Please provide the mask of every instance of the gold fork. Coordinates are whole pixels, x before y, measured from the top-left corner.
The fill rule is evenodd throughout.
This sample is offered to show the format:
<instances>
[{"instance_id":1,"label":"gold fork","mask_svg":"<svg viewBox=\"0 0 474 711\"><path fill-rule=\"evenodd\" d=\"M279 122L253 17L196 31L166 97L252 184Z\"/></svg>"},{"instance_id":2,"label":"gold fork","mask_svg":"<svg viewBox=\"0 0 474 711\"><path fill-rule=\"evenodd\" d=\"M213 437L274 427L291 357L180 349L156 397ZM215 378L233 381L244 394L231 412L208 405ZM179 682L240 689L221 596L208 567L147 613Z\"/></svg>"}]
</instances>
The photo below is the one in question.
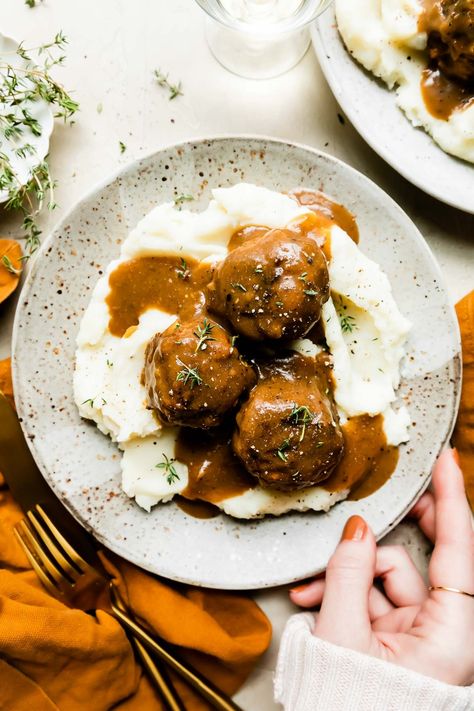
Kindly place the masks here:
<instances>
[{"instance_id":1,"label":"gold fork","mask_svg":"<svg viewBox=\"0 0 474 711\"><path fill-rule=\"evenodd\" d=\"M212 706L220 711L243 711L232 700L214 686L197 671L183 662L163 644L152 637L135 621L131 619L113 581L102 572L91 566L77 552L56 527L41 505L37 504L27 511L26 517L16 525L14 531L34 570L47 590L55 596L73 605L80 595L82 609L90 609L99 589L108 587L113 613L132 636L139 655L171 711L185 711L183 705L166 676L164 671L155 665L146 648L150 649L159 659L176 672L200 693Z\"/></svg>"},{"instance_id":2,"label":"gold fork","mask_svg":"<svg viewBox=\"0 0 474 711\"><path fill-rule=\"evenodd\" d=\"M14 532L36 574L46 589L53 595L74 606L80 601L80 609L91 610L97 592L108 582L75 551L54 525L42 507L37 504L33 510L28 510L27 517L14 526ZM157 664L137 637L131 633L131 642L151 680L157 689L165 705L166 711L186 711L165 670ZM128 614L124 604L117 592L115 603L123 615Z\"/></svg>"}]
</instances>

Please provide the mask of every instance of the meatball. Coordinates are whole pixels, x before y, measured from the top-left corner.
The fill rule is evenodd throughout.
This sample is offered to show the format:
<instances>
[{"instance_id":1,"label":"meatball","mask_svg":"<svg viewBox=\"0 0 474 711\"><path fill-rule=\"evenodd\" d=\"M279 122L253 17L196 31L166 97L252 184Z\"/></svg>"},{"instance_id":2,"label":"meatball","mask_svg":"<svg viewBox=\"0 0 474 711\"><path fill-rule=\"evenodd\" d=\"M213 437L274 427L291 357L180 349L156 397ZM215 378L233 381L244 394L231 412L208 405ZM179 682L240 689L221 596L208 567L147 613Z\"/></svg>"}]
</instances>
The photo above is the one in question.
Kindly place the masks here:
<instances>
[{"instance_id":1,"label":"meatball","mask_svg":"<svg viewBox=\"0 0 474 711\"><path fill-rule=\"evenodd\" d=\"M326 393L326 388L315 370L314 365L306 365L297 374L286 366L291 362L280 364L258 382L238 413L232 443L234 451L241 460L249 473L256 477L262 486L289 491L297 490L314 485L328 478L342 457L344 446L344 439L331 401ZM296 355L297 361L308 360Z\"/></svg>"},{"instance_id":2,"label":"meatball","mask_svg":"<svg viewBox=\"0 0 474 711\"><path fill-rule=\"evenodd\" d=\"M213 279L208 288L211 310L226 317L239 334L254 340L292 338L303 336L320 317L322 304L329 298L329 278L325 257L314 238L303 234L297 234L285 229L273 229L263 235L247 241L232 251L216 268Z\"/></svg>"},{"instance_id":3,"label":"meatball","mask_svg":"<svg viewBox=\"0 0 474 711\"><path fill-rule=\"evenodd\" d=\"M424 28L428 33L428 49L431 61L440 71L451 79L466 83L474 83L474 0L438 0L431 5L423 22Z\"/></svg>"},{"instance_id":4,"label":"meatball","mask_svg":"<svg viewBox=\"0 0 474 711\"><path fill-rule=\"evenodd\" d=\"M227 411L235 406L243 392L255 383L256 377L254 369L242 360L230 334L216 322L206 317L201 317L185 323L177 321L162 333L157 333L148 344L146 351L144 376L148 407L157 411L162 419L168 424L205 428L210 428L220 423Z\"/></svg>"}]
</instances>

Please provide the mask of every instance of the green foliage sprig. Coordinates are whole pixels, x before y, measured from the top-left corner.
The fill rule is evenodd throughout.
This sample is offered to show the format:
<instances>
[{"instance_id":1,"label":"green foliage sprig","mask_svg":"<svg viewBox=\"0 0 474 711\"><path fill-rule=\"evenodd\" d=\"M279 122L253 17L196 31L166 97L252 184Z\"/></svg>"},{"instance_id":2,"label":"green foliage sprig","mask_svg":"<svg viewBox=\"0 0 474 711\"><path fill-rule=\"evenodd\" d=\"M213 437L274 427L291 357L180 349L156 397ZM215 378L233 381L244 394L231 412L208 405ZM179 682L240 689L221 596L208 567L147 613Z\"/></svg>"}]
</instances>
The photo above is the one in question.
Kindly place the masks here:
<instances>
[{"instance_id":1,"label":"green foliage sprig","mask_svg":"<svg viewBox=\"0 0 474 711\"><path fill-rule=\"evenodd\" d=\"M22 227L26 241L24 259L28 259L39 247L41 231L37 224L37 217L45 205L50 210L55 208L54 194L55 182L52 178L47 158L40 161L33 169L27 183L22 185L17 176L9 156L1 147L3 140L18 144L14 150L15 155L22 159L35 155L35 148L26 138L31 133L38 138L42 132L42 125L31 113L31 104L41 100L54 107L54 116L70 123L80 106L51 75L50 71L54 66L63 64L65 60L64 50L68 39L59 31L52 41L27 50L22 42L12 54L23 60L22 67L8 61L8 53L4 54L0 60L0 190L8 193L5 209L22 211L23 217Z\"/></svg>"}]
</instances>

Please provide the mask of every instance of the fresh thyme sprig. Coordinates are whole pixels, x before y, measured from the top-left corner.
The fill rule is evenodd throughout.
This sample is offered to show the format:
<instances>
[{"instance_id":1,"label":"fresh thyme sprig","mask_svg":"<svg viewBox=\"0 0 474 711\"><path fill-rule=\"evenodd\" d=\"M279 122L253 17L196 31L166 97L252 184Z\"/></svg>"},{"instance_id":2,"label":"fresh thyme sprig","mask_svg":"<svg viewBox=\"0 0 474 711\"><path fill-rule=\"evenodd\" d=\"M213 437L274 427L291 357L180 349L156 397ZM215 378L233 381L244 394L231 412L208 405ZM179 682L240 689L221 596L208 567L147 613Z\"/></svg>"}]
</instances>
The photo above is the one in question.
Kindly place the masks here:
<instances>
[{"instance_id":1,"label":"fresh thyme sprig","mask_svg":"<svg viewBox=\"0 0 474 711\"><path fill-rule=\"evenodd\" d=\"M171 84L166 73L166 75L159 69L154 69L154 75L156 79L159 86L165 88L169 91L169 100L173 100L178 96L183 94L181 80L176 84Z\"/></svg>"},{"instance_id":2,"label":"fresh thyme sprig","mask_svg":"<svg viewBox=\"0 0 474 711\"><path fill-rule=\"evenodd\" d=\"M354 316L348 315L340 315L340 321L341 329L343 333L352 333L357 327Z\"/></svg>"},{"instance_id":3,"label":"fresh thyme sprig","mask_svg":"<svg viewBox=\"0 0 474 711\"><path fill-rule=\"evenodd\" d=\"M207 341L215 341L216 339L211 336L212 330L214 329L214 325L209 322L207 318L204 318L202 325L203 326L199 325L194 333L194 334L198 340L195 353L196 352L207 349Z\"/></svg>"},{"instance_id":4,"label":"fresh thyme sprig","mask_svg":"<svg viewBox=\"0 0 474 711\"><path fill-rule=\"evenodd\" d=\"M25 233L25 253L22 259L27 260L39 247L41 231L36 222L36 218L43 208L46 196L48 197L47 208L52 211L55 207L54 198L55 183L52 179L47 161L43 161L33 169L29 180L26 184L21 185L12 170L9 159L4 153L0 152L0 190L8 190L8 197L4 207L8 210L20 210L23 214L23 220L22 227Z\"/></svg>"},{"instance_id":5,"label":"fresh thyme sprig","mask_svg":"<svg viewBox=\"0 0 474 711\"><path fill-rule=\"evenodd\" d=\"M15 268L9 257L5 254L4 254L2 258L2 261L3 265L8 272L15 276L19 276L20 275L22 270L20 269Z\"/></svg>"},{"instance_id":6,"label":"fresh thyme sprig","mask_svg":"<svg viewBox=\"0 0 474 711\"><path fill-rule=\"evenodd\" d=\"M170 459L165 453L161 453L164 459L165 460L155 465L155 468L164 469L164 475L165 473L168 485L172 485L175 481L180 479L180 477L176 470L175 465L174 467L175 458Z\"/></svg>"},{"instance_id":7,"label":"fresh thyme sprig","mask_svg":"<svg viewBox=\"0 0 474 711\"><path fill-rule=\"evenodd\" d=\"M191 389L202 384L203 381L199 373L197 368L192 368L184 363L178 358L178 363L183 367L181 371L178 372L176 379L176 381L181 382L185 385L187 385L189 381Z\"/></svg>"},{"instance_id":8,"label":"fresh thyme sprig","mask_svg":"<svg viewBox=\"0 0 474 711\"><path fill-rule=\"evenodd\" d=\"M304 438L306 429L306 426L310 424L315 419L316 415L311 411L309 407L305 406L298 406L295 404L292 411L289 416L289 420L292 424L297 425L302 425L302 429L301 434L299 439L300 443Z\"/></svg>"},{"instance_id":9,"label":"fresh thyme sprig","mask_svg":"<svg viewBox=\"0 0 474 711\"><path fill-rule=\"evenodd\" d=\"M285 439L276 451L277 455L282 461L286 462L288 461L288 457L286 453L286 452L290 447L290 443L289 439Z\"/></svg>"},{"instance_id":10,"label":"fresh thyme sprig","mask_svg":"<svg viewBox=\"0 0 474 711\"><path fill-rule=\"evenodd\" d=\"M0 62L0 103L2 107L0 118L0 145L2 136L10 145L10 151L20 159L35 155L35 148L27 138L29 133L37 137L42 133L42 124L31 114L31 105L38 101L44 101L55 108L55 116L72 123L71 119L79 107L62 86L52 78L50 71L54 66L63 64L65 58L64 49L68 39L59 31L52 41L27 50L21 43L11 54L22 59L24 64L19 66L4 59ZM25 233L26 243L25 253L22 259L28 259L39 246L41 232L35 220L45 205L51 210L55 208L54 195L55 184L51 176L47 159L43 159L31 172L30 178L26 184L21 184L7 152L3 149L0 153L0 191L6 191L8 195L5 205L6 210L20 210L23 214L22 227Z\"/></svg>"},{"instance_id":11,"label":"fresh thyme sprig","mask_svg":"<svg viewBox=\"0 0 474 711\"><path fill-rule=\"evenodd\" d=\"M344 313L347 309L347 304L346 306L343 299L341 295L339 298L339 304L337 308L337 313L340 321L341 329L343 333L351 333L358 328L355 317L351 315Z\"/></svg>"},{"instance_id":12,"label":"fresh thyme sprig","mask_svg":"<svg viewBox=\"0 0 474 711\"><path fill-rule=\"evenodd\" d=\"M180 267L176 269L177 274L180 279L185 280L189 278L190 274L191 274L186 261L182 256L180 259Z\"/></svg>"}]
</instances>

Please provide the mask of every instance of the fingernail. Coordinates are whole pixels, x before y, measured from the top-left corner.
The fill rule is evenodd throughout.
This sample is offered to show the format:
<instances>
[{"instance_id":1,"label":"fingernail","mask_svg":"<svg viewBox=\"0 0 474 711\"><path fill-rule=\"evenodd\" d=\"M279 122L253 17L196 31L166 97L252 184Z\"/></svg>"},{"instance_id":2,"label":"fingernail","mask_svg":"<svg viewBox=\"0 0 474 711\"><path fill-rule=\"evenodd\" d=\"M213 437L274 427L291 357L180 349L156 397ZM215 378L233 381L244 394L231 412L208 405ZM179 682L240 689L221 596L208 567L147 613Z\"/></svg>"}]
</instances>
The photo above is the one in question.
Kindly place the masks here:
<instances>
[{"instance_id":1,"label":"fingernail","mask_svg":"<svg viewBox=\"0 0 474 711\"><path fill-rule=\"evenodd\" d=\"M347 540L358 541L364 538L367 529L367 525L363 518L357 515L354 515L349 518L344 527L342 535L341 540Z\"/></svg>"},{"instance_id":2,"label":"fingernail","mask_svg":"<svg viewBox=\"0 0 474 711\"><path fill-rule=\"evenodd\" d=\"M309 583L305 583L307 584L302 584L293 588L292 588L288 591L291 593L298 593L302 592L308 587Z\"/></svg>"},{"instance_id":3,"label":"fingernail","mask_svg":"<svg viewBox=\"0 0 474 711\"><path fill-rule=\"evenodd\" d=\"M460 466L460 460L458 451L456 447L453 447L451 451L452 455L452 457L456 463L459 468Z\"/></svg>"}]
</instances>

